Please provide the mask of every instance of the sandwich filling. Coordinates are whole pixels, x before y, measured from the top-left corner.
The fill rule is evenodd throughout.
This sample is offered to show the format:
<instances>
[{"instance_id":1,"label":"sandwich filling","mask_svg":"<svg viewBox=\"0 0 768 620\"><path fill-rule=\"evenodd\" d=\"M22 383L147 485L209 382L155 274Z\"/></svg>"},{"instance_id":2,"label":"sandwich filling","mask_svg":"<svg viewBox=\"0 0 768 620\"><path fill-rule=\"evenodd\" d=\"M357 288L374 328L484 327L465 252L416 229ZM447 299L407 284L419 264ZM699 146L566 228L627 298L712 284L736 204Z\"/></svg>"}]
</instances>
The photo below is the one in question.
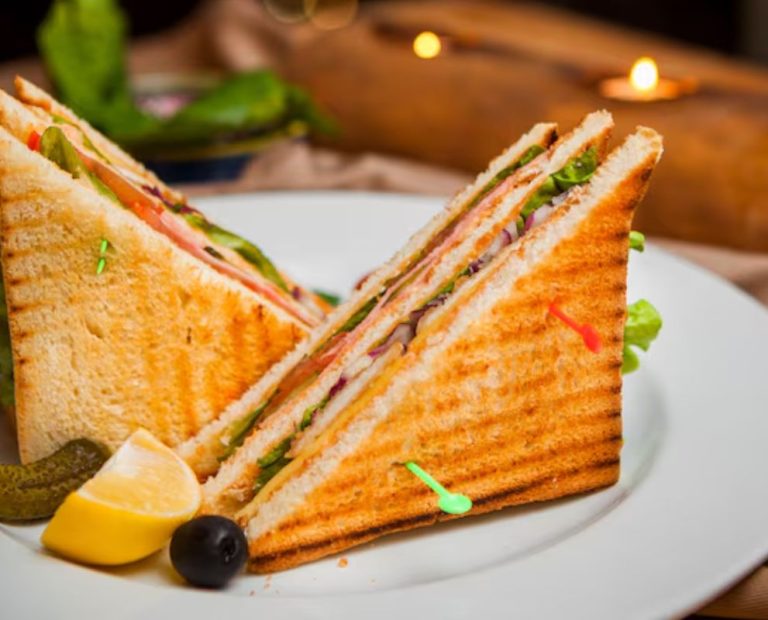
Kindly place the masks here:
<instances>
[{"instance_id":1,"label":"sandwich filling","mask_svg":"<svg viewBox=\"0 0 768 620\"><path fill-rule=\"evenodd\" d=\"M414 278L417 274L413 274L420 264L450 236L469 213L483 203L488 204L509 189L512 174L532 161L547 150L539 144L532 144L519 158L502 169L468 200L461 210L436 233L425 247L397 274L384 283L379 293L358 307L341 327L291 370L265 402L231 426L220 461L225 460L240 446L256 423L275 410L292 395L310 384L336 357L346 340L382 301L393 287L398 286L402 289L401 280Z\"/></svg>"},{"instance_id":2,"label":"sandwich filling","mask_svg":"<svg viewBox=\"0 0 768 620\"><path fill-rule=\"evenodd\" d=\"M468 280L490 264L506 246L516 242L529 231L543 223L574 187L585 183L593 176L598 164L598 156L595 148L591 147L573 158L561 169L548 177L523 207L517 220L501 231L481 257L473 261L438 289L425 304L409 313L408 317L394 328L391 333L370 349L365 357L343 372L340 378L321 401L306 409L295 431L280 441L266 454L256 461L260 469L252 489L257 494L277 473L291 461L306 442L317 436L321 429L312 426L332 401L365 372L377 365L377 361L395 347L402 355L419 332L419 327L434 309L441 305ZM430 256L427 250L395 280L395 287L389 294L386 289L359 309L339 331L349 326L352 332L377 305L385 303L411 282L415 276L412 272L423 269L424 255ZM253 426L268 410L268 406L261 406L249 417L248 424L236 425L239 434L231 436L227 454L235 450L234 442L240 444ZM504 176L495 184L489 183L468 204L462 214L486 200L503 181ZM319 370L314 369L308 380L319 374ZM447 226L456 229L457 220ZM442 230L436 237L447 238ZM430 243L428 248L437 248L438 244ZM325 427L330 420L325 420L319 426ZM338 341L338 333L329 342ZM242 433L246 425L248 429Z\"/></svg>"},{"instance_id":3,"label":"sandwich filling","mask_svg":"<svg viewBox=\"0 0 768 620\"><path fill-rule=\"evenodd\" d=\"M78 181L123 207L130 210L151 227L167 237L179 247L221 273L238 281L248 288L264 296L296 319L310 327L316 326L322 319L326 305L287 280L256 245L208 221L203 214L161 188L147 185L144 179L115 165L90 141L82 130L65 120L53 115L54 124L46 128L41 135L33 131L28 138L28 146L52 161Z\"/></svg>"}]
</instances>

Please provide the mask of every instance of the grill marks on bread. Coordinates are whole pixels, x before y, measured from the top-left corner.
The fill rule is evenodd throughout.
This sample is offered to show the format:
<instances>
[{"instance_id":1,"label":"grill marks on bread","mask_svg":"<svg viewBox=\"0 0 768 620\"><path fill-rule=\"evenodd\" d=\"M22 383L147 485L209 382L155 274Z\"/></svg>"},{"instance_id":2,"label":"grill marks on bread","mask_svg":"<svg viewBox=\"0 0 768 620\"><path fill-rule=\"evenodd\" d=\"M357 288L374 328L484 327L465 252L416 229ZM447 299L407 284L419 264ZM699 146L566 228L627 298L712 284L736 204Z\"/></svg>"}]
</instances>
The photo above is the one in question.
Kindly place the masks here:
<instances>
[{"instance_id":1,"label":"grill marks on bread","mask_svg":"<svg viewBox=\"0 0 768 620\"><path fill-rule=\"evenodd\" d=\"M480 242L480 237L489 241L497 236L505 225L515 220L526 199L535 189L526 185L508 194L491 209L472 212L471 233L456 235L452 243L445 242L454 249L446 253L438 252L439 258L379 311L369 315L354 336L347 339L334 359L319 376L262 423L236 452L219 467L218 474L207 481L204 487L204 509L210 511L228 511L233 503L230 496L234 490L242 506L254 494L241 491L247 483L240 482L249 461L260 458L298 425L306 408L322 400L345 370L389 334L410 311L428 302L435 291L487 250L486 244ZM523 169L508 179L510 185L519 185L517 175L533 175L543 182L546 176L558 170L592 143L603 149L613 125L610 115L604 112L589 115L580 126L559 140L557 147L530 169ZM420 230L391 261L367 280L362 287L368 291L356 302L367 301L374 294L378 294L381 284L398 273L417 256L444 224L460 211L467 200L475 193L471 186L449 204L448 208ZM200 467L205 448L196 452L191 461L198 474L214 471L219 464L208 455L204 468ZM483 187L500 169L498 159L478 178L477 187ZM261 396L250 401L250 410L259 405L272 390L262 383L261 389L253 391ZM231 423L234 419L232 409L216 421L217 433L226 432L225 420ZM207 432L201 433L210 446L213 433ZM507 163L514 161L530 146L530 142ZM326 324L326 328L341 317L335 313ZM189 445L180 448L188 459ZM214 443L214 449L220 450L220 443Z\"/></svg>"},{"instance_id":2,"label":"grill marks on bread","mask_svg":"<svg viewBox=\"0 0 768 620\"><path fill-rule=\"evenodd\" d=\"M190 437L240 395L305 334L295 321L264 304L258 296L211 271L125 211L72 180L69 175L0 129L0 231L16 373L18 434L22 458L25 462L46 456L69 439L86 436L116 447L138 426L145 426L170 446ZM106 269L96 275L100 239L110 240Z\"/></svg>"},{"instance_id":3,"label":"grill marks on bread","mask_svg":"<svg viewBox=\"0 0 768 620\"><path fill-rule=\"evenodd\" d=\"M566 203L519 245L456 293L400 360L387 369L305 454L298 457L239 515L248 525L252 570L259 572L285 569L388 533L453 517L437 513L436 498L400 464L413 459L451 490L469 495L474 501L473 515L524 502L539 501L607 486L618 479L621 441L621 367L628 237L633 207L645 191L648 173L661 152L660 139L643 129L593 180L583 208L580 195ZM602 337L603 347L597 355L587 350L579 335L547 312L554 300L579 323L590 323Z\"/></svg>"},{"instance_id":4,"label":"grill marks on bread","mask_svg":"<svg viewBox=\"0 0 768 620\"><path fill-rule=\"evenodd\" d=\"M378 525L345 533L341 538L308 541L298 546L251 556L249 566L252 571L262 573L273 572L335 553L347 548L369 542L381 536L427 526L458 518L433 509L411 517L397 519ZM558 473L554 476L544 476L537 480L500 491L492 495L473 499L473 506L487 512L499 508L519 505L595 490L609 486L616 482L619 463L617 459L608 458L582 468ZM419 493L429 499L432 493L426 490Z\"/></svg>"}]
</instances>

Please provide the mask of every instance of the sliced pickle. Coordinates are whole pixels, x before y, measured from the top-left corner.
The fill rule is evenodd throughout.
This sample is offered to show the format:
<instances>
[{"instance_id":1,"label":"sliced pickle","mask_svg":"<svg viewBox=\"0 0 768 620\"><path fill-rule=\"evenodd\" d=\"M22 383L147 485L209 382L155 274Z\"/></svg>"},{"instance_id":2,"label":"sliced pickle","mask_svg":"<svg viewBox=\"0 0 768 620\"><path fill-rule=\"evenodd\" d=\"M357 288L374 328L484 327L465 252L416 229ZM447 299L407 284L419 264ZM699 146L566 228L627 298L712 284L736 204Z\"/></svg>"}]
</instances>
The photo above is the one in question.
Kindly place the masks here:
<instances>
[{"instance_id":1,"label":"sliced pickle","mask_svg":"<svg viewBox=\"0 0 768 620\"><path fill-rule=\"evenodd\" d=\"M0 465L0 520L13 521L40 519L50 517L69 494L78 488L96 473L110 456L109 450L103 446L86 439L78 439L69 442L50 456L26 465Z\"/></svg>"}]
</instances>

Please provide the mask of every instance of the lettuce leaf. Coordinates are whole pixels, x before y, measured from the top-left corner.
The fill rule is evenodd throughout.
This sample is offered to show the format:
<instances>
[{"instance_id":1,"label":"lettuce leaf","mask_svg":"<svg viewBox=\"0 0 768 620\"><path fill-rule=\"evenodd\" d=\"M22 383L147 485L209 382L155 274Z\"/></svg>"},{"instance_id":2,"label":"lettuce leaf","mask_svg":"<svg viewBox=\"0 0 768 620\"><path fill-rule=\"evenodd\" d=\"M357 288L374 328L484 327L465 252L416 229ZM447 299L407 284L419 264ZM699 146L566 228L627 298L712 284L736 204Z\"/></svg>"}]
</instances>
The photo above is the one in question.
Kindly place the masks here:
<instances>
[{"instance_id":1,"label":"lettuce leaf","mask_svg":"<svg viewBox=\"0 0 768 620\"><path fill-rule=\"evenodd\" d=\"M55 0L37 33L38 47L61 99L79 115L87 119L96 126L105 129L118 127L135 129L152 123L153 119L139 110L133 102L125 69L125 45L127 28L126 17L115 0Z\"/></svg>"},{"instance_id":2,"label":"lettuce leaf","mask_svg":"<svg viewBox=\"0 0 768 620\"><path fill-rule=\"evenodd\" d=\"M280 471L293 460L286 456L297 433L306 429L312 422L314 414L325 407L330 399L328 396L315 405L308 407L305 411L295 433L292 433L275 446L272 450L263 457L257 460L260 470L254 483L254 492L258 492Z\"/></svg>"},{"instance_id":3,"label":"lettuce leaf","mask_svg":"<svg viewBox=\"0 0 768 620\"><path fill-rule=\"evenodd\" d=\"M247 436L263 414L272 398L271 396L267 401L236 422L231 425L229 442L223 454L219 457L219 461L223 461L233 454L238 447L241 446Z\"/></svg>"},{"instance_id":4,"label":"lettuce leaf","mask_svg":"<svg viewBox=\"0 0 768 620\"><path fill-rule=\"evenodd\" d=\"M286 292L290 292L286 283L275 266L267 256L254 244L236 234L224 229L209 221L200 213L194 211L184 214L184 218L194 227L200 230L213 242L233 250L253 266L266 278Z\"/></svg>"},{"instance_id":5,"label":"lettuce leaf","mask_svg":"<svg viewBox=\"0 0 768 620\"><path fill-rule=\"evenodd\" d=\"M468 208L474 207L488 194L504 180L520 168L528 164L540 154L546 150L538 144L534 144L526 150L518 160L500 171L489 181L483 187L472 200L469 204Z\"/></svg>"},{"instance_id":6,"label":"lettuce leaf","mask_svg":"<svg viewBox=\"0 0 768 620\"><path fill-rule=\"evenodd\" d=\"M585 183L591 178L597 168L598 163L597 158L597 152L595 147L591 147L579 156L570 160L564 168L551 175L561 192L566 191L572 187Z\"/></svg>"},{"instance_id":7,"label":"lettuce leaf","mask_svg":"<svg viewBox=\"0 0 768 620\"><path fill-rule=\"evenodd\" d=\"M651 344L657 337L662 327L663 321L657 309L644 298L628 306L628 313L624 331L624 341L622 373L627 374L637 369L639 365L639 359L636 351L631 348L636 347L644 351L648 350Z\"/></svg>"},{"instance_id":8,"label":"lettuce leaf","mask_svg":"<svg viewBox=\"0 0 768 620\"><path fill-rule=\"evenodd\" d=\"M286 455L296 434L292 434L283 440L265 456L257 460L260 471L254 483L254 492L258 492L262 488L283 468L291 461Z\"/></svg>"},{"instance_id":9,"label":"lettuce leaf","mask_svg":"<svg viewBox=\"0 0 768 620\"><path fill-rule=\"evenodd\" d=\"M61 100L81 116L119 142L134 149L150 149L155 147L203 144L216 139L244 133L267 138L306 132L307 128L327 133L335 133L335 124L320 112L306 91L280 80L273 72L263 70L241 73L223 81L181 109L169 119L157 118L143 111L134 100L126 68L126 47L127 21L116 0L55 0L37 32L38 47Z\"/></svg>"},{"instance_id":10,"label":"lettuce leaf","mask_svg":"<svg viewBox=\"0 0 768 620\"><path fill-rule=\"evenodd\" d=\"M638 231L632 230L629 234L629 243L630 249L640 252L643 252L645 248L645 236Z\"/></svg>"},{"instance_id":11,"label":"lettuce leaf","mask_svg":"<svg viewBox=\"0 0 768 620\"><path fill-rule=\"evenodd\" d=\"M597 151L593 146L577 157L573 158L561 169L549 176L524 206L521 212L522 218L526 218L539 208L570 188L587 182L592 176L597 168Z\"/></svg>"},{"instance_id":12,"label":"lettuce leaf","mask_svg":"<svg viewBox=\"0 0 768 620\"><path fill-rule=\"evenodd\" d=\"M72 175L75 179L83 175L87 175L88 169L82 161L73 146L66 137L64 133L59 127L51 126L44 131L40 139L39 151L45 157L57 165L58 167Z\"/></svg>"},{"instance_id":13,"label":"lettuce leaf","mask_svg":"<svg viewBox=\"0 0 768 620\"><path fill-rule=\"evenodd\" d=\"M43 133L40 139L40 153L59 167L76 178L83 176L88 178L98 193L118 204L122 204L112 190L106 185L92 172L86 167L74 147L60 128L56 126L50 126Z\"/></svg>"},{"instance_id":14,"label":"lettuce leaf","mask_svg":"<svg viewBox=\"0 0 768 620\"><path fill-rule=\"evenodd\" d=\"M350 317L345 324L338 329L334 335L341 333L351 332L353 330L365 319L376 306L379 300L380 294L371 298Z\"/></svg>"},{"instance_id":15,"label":"lettuce leaf","mask_svg":"<svg viewBox=\"0 0 768 620\"><path fill-rule=\"evenodd\" d=\"M341 303L342 299L340 295L327 291L320 289L313 289L313 293L320 298L333 307L337 307Z\"/></svg>"}]
</instances>

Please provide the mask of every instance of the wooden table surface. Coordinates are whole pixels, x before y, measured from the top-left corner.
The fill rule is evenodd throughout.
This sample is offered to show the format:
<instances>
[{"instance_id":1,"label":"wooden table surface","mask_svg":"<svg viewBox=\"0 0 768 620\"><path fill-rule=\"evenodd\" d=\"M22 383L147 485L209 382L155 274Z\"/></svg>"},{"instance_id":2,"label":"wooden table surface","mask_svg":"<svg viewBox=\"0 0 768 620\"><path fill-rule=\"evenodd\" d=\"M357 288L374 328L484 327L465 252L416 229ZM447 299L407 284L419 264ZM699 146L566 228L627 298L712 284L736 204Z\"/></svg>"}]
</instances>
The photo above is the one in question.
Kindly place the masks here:
<instances>
[{"instance_id":1,"label":"wooden table surface","mask_svg":"<svg viewBox=\"0 0 768 620\"><path fill-rule=\"evenodd\" d=\"M438 0L438 1L372 4L349 28L306 39L287 56L282 70L307 87L339 120L344 132L334 145L350 150L371 150L404 155L467 170L476 170L537 120L557 120L565 131L589 111L604 107L613 112L617 122L617 139L639 124L651 126L665 135L666 150L648 196L638 214L637 226L646 232L746 249L768 251L768 71L718 55L545 7L525 4ZM697 94L672 102L624 103L607 100L598 94L595 82L605 75L625 75L634 60L641 55L651 55L658 60L663 76L696 77L702 84ZM410 47L414 34L429 29L447 37L444 53L432 60L417 59Z\"/></svg>"}]
</instances>

